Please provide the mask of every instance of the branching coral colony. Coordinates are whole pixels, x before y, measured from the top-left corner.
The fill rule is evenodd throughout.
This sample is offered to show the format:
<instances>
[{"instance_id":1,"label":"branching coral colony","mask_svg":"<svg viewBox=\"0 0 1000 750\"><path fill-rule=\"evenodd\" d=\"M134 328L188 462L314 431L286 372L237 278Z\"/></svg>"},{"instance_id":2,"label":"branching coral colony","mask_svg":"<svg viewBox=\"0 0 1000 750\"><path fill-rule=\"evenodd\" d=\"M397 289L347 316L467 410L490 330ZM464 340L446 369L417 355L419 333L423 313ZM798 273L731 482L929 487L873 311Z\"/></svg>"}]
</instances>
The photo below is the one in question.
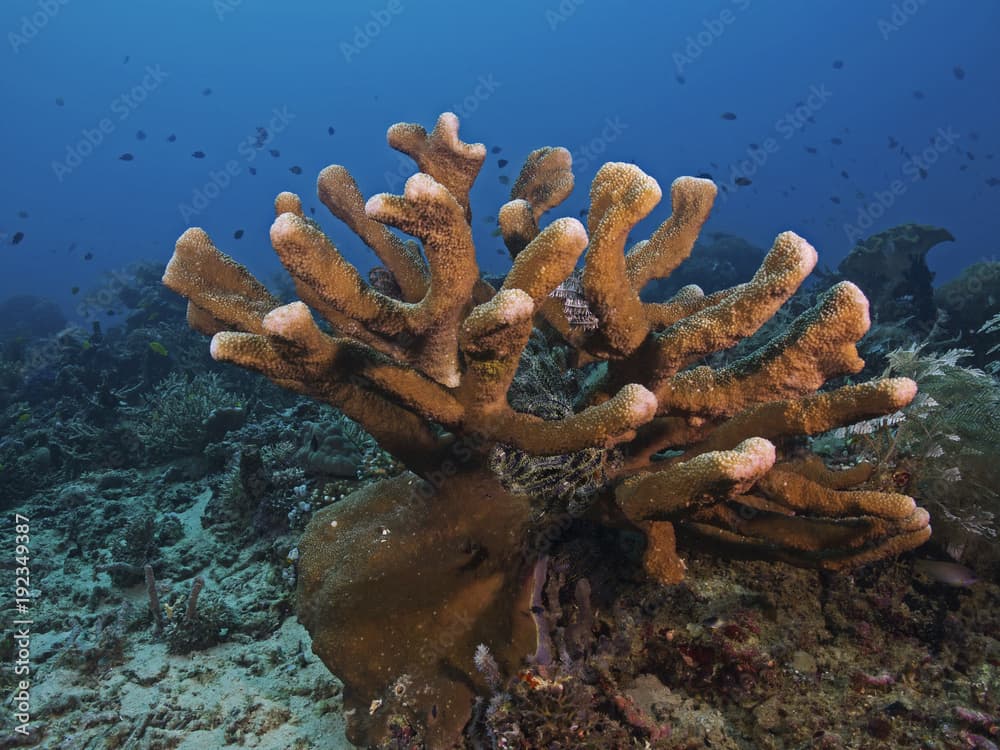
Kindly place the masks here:
<instances>
[{"instance_id":1,"label":"branching coral colony","mask_svg":"<svg viewBox=\"0 0 1000 750\"><path fill-rule=\"evenodd\" d=\"M448 747L459 736L481 683L472 664L477 645L486 643L501 664L514 669L535 646L528 556L522 541L531 528L531 499L501 470L514 455L520 467L595 466L588 512L608 524L638 528L646 537L643 565L650 576L669 584L684 577L674 536L736 552L838 571L914 548L930 536L927 513L905 495L850 489L866 481L869 466L834 472L802 448L778 450L794 439L897 411L916 395L913 381L895 377L817 392L828 379L862 370L855 344L869 328L868 301L853 283L839 283L768 345L720 370L692 364L753 334L790 297L817 263L814 247L792 232L779 234L757 273L744 284L708 295L691 285L663 304L643 303L638 292L652 279L668 276L689 254L717 193L712 181L683 177L671 184L672 214L652 235L625 251L627 235L661 200L660 185L633 164L607 163L592 182L587 226L565 217L540 228L540 217L567 197L574 186L569 151L544 147L529 155L498 220L514 265L498 290L480 278L472 240L469 191L486 157L486 146L459 141L457 116L445 112L430 133L414 123L389 128L388 144L413 158L420 171L407 180L403 195L377 194L366 202L346 168L331 165L318 176L319 199L375 252L385 266L379 286L367 284L289 192L277 196L270 241L294 280L301 300L284 305L196 227L180 236L163 282L189 300L188 323L211 338L212 357L261 372L278 384L336 406L366 429L413 472L381 482L315 514L300 545L299 607L315 651L344 683L352 741L365 745L387 737L389 716L404 714L425 727L430 747ZM588 368L575 401L553 410L524 395L523 364L541 335L568 351L574 368ZM422 246L399 239L389 226L421 240ZM587 464L587 450L608 458ZM582 276L572 274L585 249Z\"/></svg>"}]
</instances>

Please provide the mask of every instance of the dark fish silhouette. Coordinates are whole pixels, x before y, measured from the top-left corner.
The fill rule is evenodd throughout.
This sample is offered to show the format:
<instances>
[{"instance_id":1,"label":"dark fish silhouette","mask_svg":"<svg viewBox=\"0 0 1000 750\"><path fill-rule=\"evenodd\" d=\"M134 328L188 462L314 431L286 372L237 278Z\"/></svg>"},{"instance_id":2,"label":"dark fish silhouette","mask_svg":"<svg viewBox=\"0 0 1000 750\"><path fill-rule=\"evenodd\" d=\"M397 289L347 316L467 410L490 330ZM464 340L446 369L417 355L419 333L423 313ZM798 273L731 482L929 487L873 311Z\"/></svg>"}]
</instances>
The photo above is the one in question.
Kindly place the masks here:
<instances>
[{"instance_id":1,"label":"dark fish silhouette","mask_svg":"<svg viewBox=\"0 0 1000 750\"><path fill-rule=\"evenodd\" d=\"M63 98L58 96L55 100L56 105L61 107L64 106L65 102Z\"/></svg>"},{"instance_id":2,"label":"dark fish silhouette","mask_svg":"<svg viewBox=\"0 0 1000 750\"><path fill-rule=\"evenodd\" d=\"M29 218L29 215L27 211L23 210L19 210L17 214L19 218Z\"/></svg>"},{"instance_id":3,"label":"dark fish silhouette","mask_svg":"<svg viewBox=\"0 0 1000 750\"><path fill-rule=\"evenodd\" d=\"M134 159L134 155L130 153L126 152L127 153L124 153L119 156L119 160L126 161L131 161Z\"/></svg>"},{"instance_id":4,"label":"dark fish silhouette","mask_svg":"<svg viewBox=\"0 0 1000 750\"><path fill-rule=\"evenodd\" d=\"M176 140L176 136L175 134L171 134L165 139L169 142L175 142Z\"/></svg>"},{"instance_id":5,"label":"dark fish silhouette","mask_svg":"<svg viewBox=\"0 0 1000 750\"><path fill-rule=\"evenodd\" d=\"M277 149L269 149L269 152L272 157L276 158L280 157L280 151Z\"/></svg>"},{"instance_id":6,"label":"dark fish silhouette","mask_svg":"<svg viewBox=\"0 0 1000 750\"><path fill-rule=\"evenodd\" d=\"M290 172L296 175L300 175L303 171L301 167L297 165L296 165L289 168Z\"/></svg>"},{"instance_id":7,"label":"dark fish silhouette","mask_svg":"<svg viewBox=\"0 0 1000 750\"><path fill-rule=\"evenodd\" d=\"M916 90L912 92L912 94L915 99L921 100L925 98L925 94L921 91L920 90Z\"/></svg>"},{"instance_id":8,"label":"dark fish silhouette","mask_svg":"<svg viewBox=\"0 0 1000 750\"><path fill-rule=\"evenodd\" d=\"M94 255L93 253L88 251L82 258L86 261L93 259Z\"/></svg>"},{"instance_id":9,"label":"dark fish silhouette","mask_svg":"<svg viewBox=\"0 0 1000 750\"><path fill-rule=\"evenodd\" d=\"M71 287L71 295L75 295L80 291L80 287L76 286Z\"/></svg>"},{"instance_id":10,"label":"dark fish silhouette","mask_svg":"<svg viewBox=\"0 0 1000 750\"><path fill-rule=\"evenodd\" d=\"M894 149L899 146L899 142L893 137L889 135L888 144L888 149Z\"/></svg>"},{"instance_id":11,"label":"dark fish silhouette","mask_svg":"<svg viewBox=\"0 0 1000 750\"><path fill-rule=\"evenodd\" d=\"M675 75L675 79L678 83L682 85L686 83L686 78L682 75L678 73L678 74Z\"/></svg>"},{"instance_id":12,"label":"dark fish silhouette","mask_svg":"<svg viewBox=\"0 0 1000 750\"><path fill-rule=\"evenodd\" d=\"M233 235L234 239L241 239L244 234L244 230L243 229L239 229L235 231Z\"/></svg>"},{"instance_id":13,"label":"dark fish silhouette","mask_svg":"<svg viewBox=\"0 0 1000 750\"><path fill-rule=\"evenodd\" d=\"M506 166L509 162L505 159L499 159L497 163L498 167L502 168Z\"/></svg>"},{"instance_id":14,"label":"dark fish silhouette","mask_svg":"<svg viewBox=\"0 0 1000 750\"><path fill-rule=\"evenodd\" d=\"M1000 186L1000 178L994 177L990 177L985 180L986 184L991 187L995 187Z\"/></svg>"},{"instance_id":15,"label":"dark fish silhouette","mask_svg":"<svg viewBox=\"0 0 1000 750\"><path fill-rule=\"evenodd\" d=\"M741 186L748 186L752 184L752 182L749 178L740 176L742 177L737 177L734 181L736 185Z\"/></svg>"},{"instance_id":16,"label":"dark fish silhouette","mask_svg":"<svg viewBox=\"0 0 1000 750\"><path fill-rule=\"evenodd\" d=\"M589 213L589 209L584 208L586 209L581 209L579 212L579 216L582 217L586 217Z\"/></svg>"},{"instance_id":17,"label":"dark fish silhouette","mask_svg":"<svg viewBox=\"0 0 1000 750\"><path fill-rule=\"evenodd\" d=\"M146 139L146 134L143 130L138 130L136 133L136 139L138 140L142 140Z\"/></svg>"},{"instance_id":18,"label":"dark fish silhouette","mask_svg":"<svg viewBox=\"0 0 1000 750\"><path fill-rule=\"evenodd\" d=\"M714 179L712 175L710 173L706 172L701 172L696 175L696 177L706 179Z\"/></svg>"},{"instance_id":19,"label":"dark fish silhouette","mask_svg":"<svg viewBox=\"0 0 1000 750\"><path fill-rule=\"evenodd\" d=\"M954 77L958 80L963 80L965 77L965 73L964 69L960 66L955 66L953 69L953 73Z\"/></svg>"},{"instance_id":20,"label":"dark fish silhouette","mask_svg":"<svg viewBox=\"0 0 1000 750\"><path fill-rule=\"evenodd\" d=\"M12 236L11 243L13 245L17 245L23 240L25 235L23 231L18 231Z\"/></svg>"},{"instance_id":21,"label":"dark fish silhouette","mask_svg":"<svg viewBox=\"0 0 1000 750\"><path fill-rule=\"evenodd\" d=\"M833 61L832 66L835 69L841 69L844 67L844 63L842 60L838 59Z\"/></svg>"},{"instance_id":22,"label":"dark fish silhouette","mask_svg":"<svg viewBox=\"0 0 1000 750\"><path fill-rule=\"evenodd\" d=\"M498 179L501 184L505 185L509 184L509 177L505 175L501 175Z\"/></svg>"},{"instance_id":23,"label":"dark fish silhouette","mask_svg":"<svg viewBox=\"0 0 1000 750\"><path fill-rule=\"evenodd\" d=\"M830 139L832 144L837 145L841 145L843 144L843 140L838 137L834 137Z\"/></svg>"},{"instance_id":24,"label":"dark fish silhouette","mask_svg":"<svg viewBox=\"0 0 1000 750\"><path fill-rule=\"evenodd\" d=\"M249 171L251 175L256 175L257 173L257 171L255 167L249 167Z\"/></svg>"},{"instance_id":25,"label":"dark fish silhouette","mask_svg":"<svg viewBox=\"0 0 1000 750\"><path fill-rule=\"evenodd\" d=\"M722 113L721 116L722 119L731 121L737 119L737 115L735 113L727 111Z\"/></svg>"},{"instance_id":26,"label":"dark fish silhouette","mask_svg":"<svg viewBox=\"0 0 1000 750\"><path fill-rule=\"evenodd\" d=\"M843 178L848 179L849 179L849 175L847 171L846 170L842 170L841 173L840 173Z\"/></svg>"},{"instance_id":27,"label":"dark fish silhouette","mask_svg":"<svg viewBox=\"0 0 1000 750\"><path fill-rule=\"evenodd\" d=\"M204 152L199 150L200 151L195 151L192 153L192 157L197 159L201 159L206 157Z\"/></svg>"},{"instance_id":28,"label":"dark fish silhouette","mask_svg":"<svg viewBox=\"0 0 1000 750\"><path fill-rule=\"evenodd\" d=\"M805 148L806 152L811 153L809 154L814 154L818 153L817 149L814 147L808 146L806 147Z\"/></svg>"},{"instance_id":29,"label":"dark fish silhouette","mask_svg":"<svg viewBox=\"0 0 1000 750\"><path fill-rule=\"evenodd\" d=\"M212 89L210 88L206 88L201 91L203 96L208 96L212 94Z\"/></svg>"},{"instance_id":30,"label":"dark fish silhouette","mask_svg":"<svg viewBox=\"0 0 1000 750\"><path fill-rule=\"evenodd\" d=\"M130 55L126 55L123 60L122 64L127 64L130 60Z\"/></svg>"},{"instance_id":31,"label":"dark fish silhouette","mask_svg":"<svg viewBox=\"0 0 1000 750\"><path fill-rule=\"evenodd\" d=\"M837 196L833 196L829 199L835 204L839 204L841 203L841 199Z\"/></svg>"},{"instance_id":32,"label":"dark fish silhouette","mask_svg":"<svg viewBox=\"0 0 1000 750\"><path fill-rule=\"evenodd\" d=\"M496 154L500 153L502 151L502 147L498 146L493 146L491 149L491 153Z\"/></svg>"},{"instance_id":33,"label":"dark fish silhouette","mask_svg":"<svg viewBox=\"0 0 1000 750\"><path fill-rule=\"evenodd\" d=\"M335 133L335 129L333 126L329 126L327 130L328 134L330 135L334 135Z\"/></svg>"}]
</instances>

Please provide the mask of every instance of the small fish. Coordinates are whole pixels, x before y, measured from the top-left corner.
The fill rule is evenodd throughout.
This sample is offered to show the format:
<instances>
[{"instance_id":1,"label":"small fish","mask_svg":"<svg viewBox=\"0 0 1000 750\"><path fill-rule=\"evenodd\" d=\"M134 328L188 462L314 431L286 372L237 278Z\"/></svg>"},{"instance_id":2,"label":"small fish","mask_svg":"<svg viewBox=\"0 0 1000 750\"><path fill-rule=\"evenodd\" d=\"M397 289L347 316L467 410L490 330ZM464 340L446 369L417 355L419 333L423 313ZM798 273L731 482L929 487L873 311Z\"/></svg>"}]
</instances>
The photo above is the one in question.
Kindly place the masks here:
<instances>
[{"instance_id":1,"label":"small fish","mask_svg":"<svg viewBox=\"0 0 1000 750\"><path fill-rule=\"evenodd\" d=\"M849 179L849 175L847 171L846 170L842 170L840 174L845 179Z\"/></svg>"},{"instance_id":2,"label":"small fish","mask_svg":"<svg viewBox=\"0 0 1000 750\"><path fill-rule=\"evenodd\" d=\"M814 147L809 146L805 146L805 151L811 154L817 154L818 150Z\"/></svg>"},{"instance_id":3,"label":"small fish","mask_svg":"<svg viewBox=\"0 0 1000 750\"><path fill-rule=\"evenodd\" d=\"M165 139L169 142L175 142L176 140L176 136L175 134L171 134Z\"/></svg>"},{"instance_id":4,"label":"small fish","mask_svg":"<svg viewBox=\"0 0 1000 750\"><path fill-rule=\"evenodd\" d=\"M327 130L328 134L332 136L333 135L335 134L335 129L333 126L329 126Z\"/></svg>"},{"instance_id":5,"label":"small fish","mask_svg":"<svg viewBox=\"0 0 1000 750\"><path fill-rule=\"evenodd\" d=\"M741 186L748 186L752 184L752 182L749 178L741 176L742 177L737 177L734 181L736 185Z\"/></svg>"},{"instance_id":6,"label":"small fish","mask_svg":"<svg viewBox=\"0 0 1000 750\"><path fill-rule=\"evenodd\" d=\"M19 210L17 213L18 217L24 219L29 218L29 215L27 211L23 210Z\"/></svg>"},{"instance_id":7,"label":"small fish","mask_svg":"<svg viewBox=\"0 0 1000 750\"><path fill-rule=\"evenodd\" d=\"M127 64L130 60L130 55L126 55L123 60L122 64Z\"/></svg>"},{"instance_id":8,"label":"small fish","mask_svg":"<svg viewBox=\"0 0 1000 750\"><path fill-rule=\"evenodd\" d=\"M928 173L926 169L922 167L918 169L921 179L926 179L928 175Z\"/></svg>"},{"instance_id":9,"label":"small fish","mask_svg":"<svg viewBox=\"0 0 1000 750\"><path fill-rule=\"evenodd\" d=\"M958 80L963 80L965 77L965 73L964 69L960 66L955 66L953 69L953 73L954 77Z\"/></svg>"},{"instance_id":10,"label":"small fish","mask_svg":"<svg viewBox=\"0 0 1000 750\"><path fill-rule=\"evenodd\" d=\"M57 97L55 100L56 105L62 108L65 104L65 100L61 97Z\"/></svg>"},{"instance_id":11,"label":"small fish","mask_svg":"<svg viewBox=\"0 0 1000 750\"><path fill-rule=\"evenodd\" d=\"M139 140L145 140L147 136L146 137L146 133L142 130L138 130L136 133L136 139Z\"/></svg>"},{"instance_id":12,"label":"small fish","mask_svg":"<svg viewBox=\"0 0 1000 750\"><path fill-rule=\"evenodd\" d=\"M704 179L714 179L713 177L710 173L706 172L701 172L696 175L696 177Z\"/></svg>"},{"instance_id":13,"label":"small fish","mask_svg":"<svg viewBox=\"0 0 1000 750\"><path fill-rule=\"evenodd\" d=\"M192 152L191 156L197 159L201 159L205 158L206 154L202 151L199 150Z\"/></svg>"},{"instance_id":14,"label":"small fish","mask_svg":"<svg viewBox=\"0 0 1000 750\"><path fill-rule=\"evenodd\" d=\"M505 175L501 175L498 179L500 183L501 184L505 185L509 184L509 177Z\"/></svg>"},{"instance_id":15,"label":"small fish","mask_svg":"<svg viewBox=\"0 0 1000 750\"><path fill-rule=\"evenodd\" d=\"M496 237L498 237L502 236L502 230L498 228L491 231L491 236Z\"/></svg>"},{"instance_id":16,"label":"small fish","mask_svg":"<svg viewBox=\"0 0 1000 750\"><path fill-rule=\"evenodd\" d=\"M506 166L509 162L505 159L498 159L498 167L502 168Z\"/></svg>"},{"instance_id":17,"label":"small fish","mask_svg":"<svg viewBox=\"0 0 1000 750\"><path fill-rule=\"evenodd\" d=\"M834 137L830 139L832 144L837 145L841 145L843 144L843 140L838 137Z\"/></svg>"},{"instance_id":18,"label":"small fish","mask_svg":"<svg viewBox=\"0 0 1000 750\"><path fill-rule=\"evenodd\" d=\"M835 196L831 196L830 199L832 203L840 205L839 204L841 203L841 199L839 197Z\"/></svg>"},{"instance_id":19,"label":"small fish","mask_svg":"<svg viewBox=\"0 0 1000 750\"><path fill-rule=\"evenodd\" d=\"M290 172L296 175L300 175L303 171L301 167L297 165L296 165L289 168Z\"/></svg>"},{"instance_id":20,"label":"small fish","mask_svg":"<svg viewBox=\"0 0 1000 750\"><path fill-rule=\"evenodd\" d=\"M94 255L93 253L88 251L82 258L86 261L93 259Z\"/></svg>"},{"instance_id":21,"label":"small fish","mask_svg":"<svg viewBox=\"0 0 1000 750\"><path fill-rule=\"evenodd\" d=\"M893 137L889 135L888 142L888 149L894 149L899 146L899 142Z\"/></svg>"},{"instance_id":22,"label":"small fish","mask_svg":"<svg viewBox=\"0 0 1000 750\"><path fill-rule=\"evenodd\" d=\"M71 294L74 295L78 294L81 288L77 286L73 286L71 289Z\"/></svg>"},{"instance_id":23,"label":"small fish","mask_svg":"<svg viewBox=\"0 0 1000 750\"><path fill-rule=\"evenodd\" d=\"M30 413L24 412L18 416L17 421L18 423L22 424L30 421L31 417Z\"/></svg>"},{"instance_id":24,"label":"small fish","mask_svg":"<svg viewBox=\"0 0 1000 750\"><path fill-rule=\"evenodd\" d=\"M280 150L276 149L269 149L269 152L272 157L276 158L280 157Z\"/></svg>"},{"instance_id":25,"label":"small fish","mask_svg":"<svg viewBox=\"0 0 1000 750\"><path fill-rule=\"evenodd\" d=\"M126 161L133 161L135 156L131 153L126 152L119 156L119 160Z\"/></svg>"},{"instance_id":26,"label":"small fish","mask_svg":"<svg viewBox=\"0 0 1000 750\"><path fill-rule=\"evenodd\" d=\"M244 234L244 230L243 229L239 229L234 231L233 237L238 240L241 239Z\"/></svg>"},{"instance_id":27,"label":"small fish","mask_svg":"<svg viewBox=\"0 0 1000 750\"><path fill-rule=\"evenodd\" d=\"M589 209L584 208L580 210L578 215L582 218L587 216L589 213Z\"/></svg>"},{"instance_id":28,"label":"small fish","mask_svg":"<svg viewBox=\"0 0 1000 750\"><path fill-rule=\"evenodd\" d=\"M491 149L491 153L496 154L500 153L502 151L502 147L498 146L493 146Z\"/></svg>"},{"instance_id":29,"label":"small fish","mask_svg":"<svg viewBox=\"0 0 1000 750\"><path fill-rule=\"evenodd\" d=\"M922 559L914 561L914 571L940 583L958 587L968 587L977 582L977 578L973 571L962 565L954 562Z\"/></svg>"},{"instance_id":30,"label":"small fish","mask_svg":"<svg viewBox=\"0 0 1000 750\"><path fill-rule=\"evenodd\" d=\"M721 116L722 119L731 121L737 119L737 115L732 112L728 111L722 113Z\"/></svg>"},{"instance_id":31,"label":"small fish","mask_svg":"<svg viewBox=\"0 0 1000 750\"><path fill-rule=\"evenodd\" d=\"M760 148L759 144L755 143L750 143L749 146L751 150L756 151L760 150Z\"/></svg>"},{"instance_id":32,"label":"small fish","mask_svg":"<svg viewBox=\"0 0 1000 750\"><path fill-rule=\"evenodd\" d=\"M845 66L843 60L837 59L833 61L832 66L835 69L841 69Z\"/></svg>"},{"instance_id":33,"label":"small fish","mask_svg":"<svg viewBox=\"0 0 1000 750\"><path fill-rule=\"evenodd\" d=\"M257 171L255 167L249 167L248 170L252 176L257 174Z\"/></svg>"},{"instance_id":34,"label":"small fish","mask_svg":"<svg viewBox=\"0 0 1000 750\"><path fill-rule=\"evenodd\" d=\"M995 187L1000 186L1000 178L994 177L990 177L985 180L986 184L991 187Z\"/></svg>"},{"instance_id":35,"label":"small fish","mask_svg":"<svg viewBox=\"0 0 1000 750\"><path fill-rule=\"evenodd\" d=\"M967 159L971 161L975 160L975 156L971 151L967 151L966 154Z\"/></svg>"},{"instance_id":36,"label":"small fish","mask_svg":"<svg viewBox=\"0 0 1000 750\"><path fill-rule=\"evenodd\" d=\"M675 79L678 83L682 85L686 83L686 78L682 75L678 73L678 74L675 75Z\"/></svg>"},{"instance_id":37,"label":"small fish","mask_svg":"<svg viewBox=\"0 0 1000 750\"><path fill-rule=\"evenodd\" d=\"M25 235L23 231L19 231L14 233L11 240L11 245L17 245L23 240Z\"/></svg>"},{"instance_id":38,"label":"small fish","mask_svg":"<svg viewBox=\"0 0 1000 750\"><path fill-rule=\"evenodd\" d=\"M310 209L310 213L313 215L315 215L316 210L315 206L311 206Z\"/></svg>"},{"instance_id":39,"label":"small fish","mask_svg":"<svg viewBox=\"0 0 1000 750\"><path fill-rule=\"evenodd\" d=\"M201 91L203 96L208 96L212 94L212 89L210 88L206 88Z\"/></svg>"},{"instance_id":40,"label":"small fish","mask_svg":"<svg viewBox=\"0 0 1000 750\"><path fill-rule=\"evenodd\" d=\"M925 98L925 93L919 90L914 90L912 93L913 98L918 99L916 100L921 100Z\"/></svg>"},{"instance_id":41,"label":"small fish","mask_svg":"<svg viewBox=\"0 0 1000 750\"><path fill-rule=\"evenodd\" d=\"M161 343L157 341L153 341L149 343L149 348L154 352L162 356L168 356L168 351L165 346Z\"/></svg>"}]
</instances>

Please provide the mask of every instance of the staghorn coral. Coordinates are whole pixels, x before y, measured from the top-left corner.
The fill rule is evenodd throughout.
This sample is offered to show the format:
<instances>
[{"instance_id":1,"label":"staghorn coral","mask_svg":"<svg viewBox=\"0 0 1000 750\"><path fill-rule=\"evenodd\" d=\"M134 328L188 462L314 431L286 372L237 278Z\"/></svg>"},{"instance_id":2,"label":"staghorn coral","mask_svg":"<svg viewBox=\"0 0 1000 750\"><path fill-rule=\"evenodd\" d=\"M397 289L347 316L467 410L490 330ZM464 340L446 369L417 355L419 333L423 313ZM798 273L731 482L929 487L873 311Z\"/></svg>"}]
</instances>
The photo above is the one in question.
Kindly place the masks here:
<instances>
[{"instance_id":1,"label":"staghorn coral","mask_svg":"<svg viewBox=\"0 0 1000 750\"><path fill-rule=\"evenodd\" d=\"M591 186L588 226L566 217L540 228L539 219L573 189L568 151L544 148L531 154L498 218L514 264L498 290L482 281L475 261L468 192L486 155L485 146L459 141L457 117L446 112L430 134L417 125L394 125L388 143L414 158L421 170L407 181L403 196L379 194L364 202L352 176L340 165L326 168L318 179L319 199L367 243L396 281L401 299L382 294L364 281L289 192L277 196L270 241L294 280L300 300L283 305L241 266L217 249L202 229L188 229L178 241L163 282L189 299L188 321L211 338L212 357L261 372L278 384L341 408L413 472L366 488L314 516L300 544L299 613L314 638L313 648L344 682L352 742L383 741L402 715L424 726L431 747L448 747L458 741L475 692L486 693L471 663L478 643L486 643L507 670L535 645L528 570L535 551L522 547L531 518L531 499L507 491L486 466L496 446L528 456L567 456L590 450L620 450L622 460L603 463L602 489L587 511L607 524L645 532L647 573L672 581L684 573L673 537L810 566L839 570L914 548L930 536L927 515L908 495L846 489L865 475L830 472L784 450L794 439L893 412L914 398L915 384L901 377L817 392L827 380L862 369L855 345L868 329L868 302L854 284L840 282L762 348L719 369L691 365L750 336L772 317L814 268L816 251L792 231L781 234L750 281L709 295L690 285L662 304L643 303L638 294L647 282L668 275L689 255L717 192L710 180L681 177L671 185L672 214L650 237L625 251L628 234L661 200L660 185L633 164L609 163L600 169ZM535 326L563 339L574 365L592 364L573 409L538 415L508 394ZM579 287L596 326L573 326L556 291L587 249ZM389 226L420 239L422 249L395 236Z\"/></svg>"}]
</instances>

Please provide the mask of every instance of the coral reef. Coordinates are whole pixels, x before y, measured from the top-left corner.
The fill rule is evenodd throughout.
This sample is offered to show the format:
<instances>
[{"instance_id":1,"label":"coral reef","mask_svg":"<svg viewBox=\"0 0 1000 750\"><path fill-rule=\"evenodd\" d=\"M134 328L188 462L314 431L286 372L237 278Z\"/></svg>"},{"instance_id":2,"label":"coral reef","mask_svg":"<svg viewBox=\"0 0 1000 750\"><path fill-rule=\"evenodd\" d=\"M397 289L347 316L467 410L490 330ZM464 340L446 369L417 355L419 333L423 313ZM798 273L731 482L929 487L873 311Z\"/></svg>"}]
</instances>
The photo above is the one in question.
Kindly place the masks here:
<instances>
[{"instance_id":1,"label":"coral reef","mask_svg":"<svg viewBox=\"0 0 1000 750\"><path fill-rule=\"evenodd\" d=\"M778 311L814 268L817 252L794 232L782 232L750 281L708 295L689 285L664 304L643 303L638 294L649 281L669 275L689 255L717 192L710 180L681 177L671 185L672 215L648 238L625 250L628 234L661 200L660 185L633 164L606 163L591 185L588 225L563 217L540 229L541 215L564 199L573 185L568 151L549 147L531 153L499 216L500 230L515 262L498 290L481 279L475 259L468 192L486 156L485 146L460 141L456 116L446 112L430 134L418 125L398 124L388 129L388 144L412 157L421 170L407 181L403 196L379 194L366 201L345 167L329 166L318 177L319 199L372 248L397 283L401 300L368 286L290 192L277 196L270 241L294 280L300 301L283 304L244 268L215 247L204 230L190 228L178 241L163 282L188 299L188 322L212 338L212 357L263 373L280 386L337 406L413 472L372 486L315 514L300 544L299 612L323 661L344 681L352 741L368 744L388 739L401 716L423 727L428 745L443 748L459 741L475 693L487 692L472 665L477 644L486 643L505 671L513 668L536 641L529 571L536 554L522 544L534 521L532 498L509 492L488 467L495 448L536 456L567 456L581 451L618 449L622 460L606 463L587 513L606 526L645 534L644 569L655 579L674 582L684 573L673 537L727 551L838 571L912 549L929 537L928 515L907 495L863 488L866 470L832 471L803 453L801 437L898 411L917 391L909 379L892 378L818 391L831 378L856 373L864 366L854 346L869 327L867 299L853 283L839 282L762 348L719 369L693 364L752 335ZM507 396L535 327L586 375L570 410L542 416ZM574 326L554 292L571 274L586 248L580 291L597 325ZM400 239L389 226L421 239L422 247Z\"/></svg>"},{"instance_id":2,"label":"coral reef","mask_svg":"<svg viewBox=\"0 0 1000 750\"><path fill-rule=\"evenodd\" d=\"M941 242L954 241L953 235L945 229L928 225L906 224L893 227L870 237L853 248L837 268L840 275L857 283L870 299L875 320L881 322L911 319L914 326L926 333L935 321L935 292L932 287L933 274L926 265L926 255Z\"/></svg>"}]
</instances>

